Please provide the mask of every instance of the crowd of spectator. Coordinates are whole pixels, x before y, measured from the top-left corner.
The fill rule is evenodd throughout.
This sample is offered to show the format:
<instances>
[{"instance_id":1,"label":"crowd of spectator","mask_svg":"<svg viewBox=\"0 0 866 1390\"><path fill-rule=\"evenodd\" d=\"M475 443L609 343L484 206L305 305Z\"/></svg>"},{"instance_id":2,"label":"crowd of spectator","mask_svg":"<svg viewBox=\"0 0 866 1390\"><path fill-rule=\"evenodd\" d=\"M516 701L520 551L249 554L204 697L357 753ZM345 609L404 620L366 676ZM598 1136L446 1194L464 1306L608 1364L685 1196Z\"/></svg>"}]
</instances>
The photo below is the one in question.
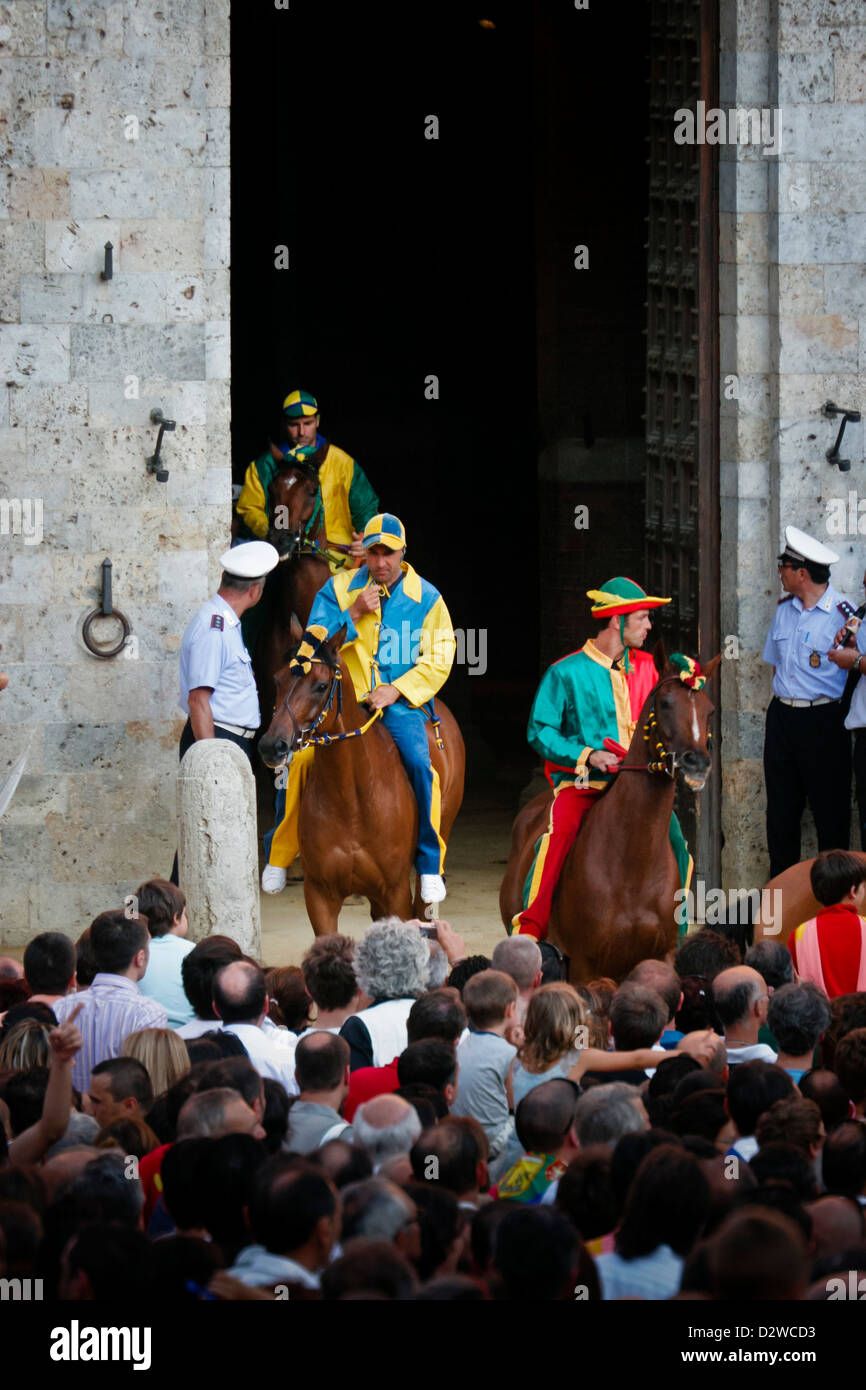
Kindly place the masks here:
<instances>
[{"instance_id":1,"label":"crowd of spectator","mask_svg":"<svg viewBox=\"0 0 866 1390\"><path fill-rule=\"evenodd\" d=\"M415 923L391 918L372 924L357 942L341 934L316 938L299 965L268 969L223 935L189 942L183 893L155 879L138 889L138 909L104 911L77 940L47 931L28 943L22 962L0 957L0 1278L41 1279L45 1299L170 1301L376 1298L390 1300L827 1299L838 1275L866 1271L866 992L829 996L794 970L794 951L767 939L741 954L731 938L704 928L686 937L673 962L643 960L626 979L566 983L566 963L554 948L525 936L502 939L490 957L468 956L461 937L442 921L432 944Z\"/></svg>"}]
</instances>

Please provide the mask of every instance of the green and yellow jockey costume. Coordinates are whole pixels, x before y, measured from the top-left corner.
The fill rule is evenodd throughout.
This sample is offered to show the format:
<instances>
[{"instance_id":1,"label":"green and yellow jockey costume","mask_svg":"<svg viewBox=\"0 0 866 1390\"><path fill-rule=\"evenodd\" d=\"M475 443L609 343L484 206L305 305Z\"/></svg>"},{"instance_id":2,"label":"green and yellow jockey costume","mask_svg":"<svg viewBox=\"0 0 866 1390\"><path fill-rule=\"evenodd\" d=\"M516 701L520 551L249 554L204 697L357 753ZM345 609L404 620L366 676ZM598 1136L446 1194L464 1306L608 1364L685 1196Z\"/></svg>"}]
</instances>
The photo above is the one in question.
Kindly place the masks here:
<instances>
[{"instance_id":1,"label":"green and yellow jockey costume","mask_svg":"<svg viewBox=\"0 0 866 1390\"><path fill-rule=\"evenodd\" d=\"M644 703L659 678L651 655L628 647L615 663L589 639L581 649L558 661L547 670L534 699L528 726L528 742L545 761L545 773L554 791L547 833L540 839L535 860L524 889L524 910L513 919L512 931L544 939L560 872L584 816L616 774L590 767L588 761L594 751L603 751L606 738L628 748ZM627 614L668 604L671 599L648 596L636 582L619 576L586 595L594 602L590 614L602 622L619 615L621 639ZM688 886L691 858L676 816L671 816L671 842L684 887Z\"/></svg>"},{"instance_id":2,"label":"green and yellow jockey costume","mask_svg":"<svg viewBox=\"0 0 866 1390\"><path fill-rule=\"evenodd\" d=\"M362 532L366 524L379 510L379 502L362 468L348 454L317 434L315 448L302 450L303 460L317 469L324 513L325 532L330 540L347 545L352 544L353 532ZM266 539L272 520L269 488L280 466L269 449L248 467L236 510L239 521L238 536L243 540ZM316 398L304 391L294 391L287 396L283 404L283 413L288 418L309 418L319 413ZM341 566L335 558L331 563L332 573Z\"/></svg>"},{"instance_id":3,"label":"green and yellow jockey costume","mask_svg":"<svg viewBox=\"0 0 866 1390\"><path fill-rule=\"evenodd\" d=\"M354 532L362 533L368 520L378 512L379 502L363 470L352 457L317 433L315 445L284 451L284 458L302 461L318 471L325 535L339 545L351 545ZM269 449L249 465L236 507L238 523L236 544L241 541L267 539L273 521L270 486L280 466ZM306 391L294 390L283 401L283 412L287 419L310 418L319 414L317 399ZM261 603L243 615L242 629L246 645L252 653L270 610L267 593ZM332 573L353 563L350 556L329 551L328 559Z\"/></svg>"}]
</instances>

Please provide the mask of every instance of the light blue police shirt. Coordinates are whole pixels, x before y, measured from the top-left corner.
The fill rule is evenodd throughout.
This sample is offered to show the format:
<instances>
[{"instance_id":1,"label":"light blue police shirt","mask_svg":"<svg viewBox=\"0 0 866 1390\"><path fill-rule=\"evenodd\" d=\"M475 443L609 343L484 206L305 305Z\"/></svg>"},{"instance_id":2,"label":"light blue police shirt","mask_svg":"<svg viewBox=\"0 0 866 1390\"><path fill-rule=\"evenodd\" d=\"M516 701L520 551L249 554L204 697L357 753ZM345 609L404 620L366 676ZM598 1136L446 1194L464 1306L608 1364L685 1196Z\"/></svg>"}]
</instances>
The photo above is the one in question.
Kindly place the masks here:
<instances>
[{"instance_id":1,"label":"light blue police shirt","mask_svg":"<svg viewBox=\"0 0 866 1390\"><path fill-rule=\"evenodd\" d=\"M854 689L849 712L845 722L845 727L850 730L866 728L866 678L861 675ZM861 621L857 634L857 647L861 653L866 652L866 621Z\"/></svg>"},{"instance_id":2,"label":"light blue police shirt","mask_svg":"<svg viewBox=\"0 0 866 1390\"><path fill-rule=\"evenodd\" d=\"M249 653L242 638L240 620L228 603L217 594L201 607L186 629L182 642L180 658L180 707L189 714L189 691L199 687L212 688L210 703L214 721L254 729L260 726L260 712L258 694Z\"/></svg>"},{"instance_id":3,"label":"light blue police shirt","mask_svg":"<svg viewBox=\"0 0 866 1390\"><path fill-rule=\"evenodd\" d=\"M785 698L814 700L822 696L838 699L842 696L848 674L828 660L827 652L832 648L835 636L846 620L836 606L847 597L829 585L813 609L804 609L799 597L784 599L779 603L764 646L762 660L776 668L773 684L774 695ZM818 665L809 664L813 654L817 655Z\"/></svg>"}]
</instances>

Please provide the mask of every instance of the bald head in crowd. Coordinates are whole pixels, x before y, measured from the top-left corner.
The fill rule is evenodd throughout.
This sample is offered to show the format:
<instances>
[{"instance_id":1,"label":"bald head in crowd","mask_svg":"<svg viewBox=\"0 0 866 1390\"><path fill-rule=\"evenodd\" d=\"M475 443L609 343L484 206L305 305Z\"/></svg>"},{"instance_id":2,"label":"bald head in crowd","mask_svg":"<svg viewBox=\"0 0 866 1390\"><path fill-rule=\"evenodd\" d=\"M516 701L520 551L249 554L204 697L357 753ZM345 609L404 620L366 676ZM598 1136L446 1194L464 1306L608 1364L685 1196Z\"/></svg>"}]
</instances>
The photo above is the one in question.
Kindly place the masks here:
<instances>
[{"instance_id":1,"label":"bald head in crowd","mask_svg":"<svg viewBox=\"0 0 866 1390\"><path fill-rule=\"evenodd\" d=\"M769 1003L768 988L764 979L756 970L746 966L735 966L723 971L715 977L712 986L713 1000L729 1046L733 1047L752 1046L757 1044L760 1029L766 1021Z\"/></svg>"},{"instance_id":2,"label":"bald head in crowd","mask_svg":"<svg viewBox=\"0 0 866 1390\"><path fill-rule=\"evenodd\" d=\"M866 1230L863 1209L855 1199L837 1195L825 1195L810 1204L807 1210L812 1224L812 1237L814 1245L814 1259L837 1255L863 1245Z\"/></svg>"},{"instance_id":3,"label":"bald head in crowd","mask_svg":"<svg viewBox=\"0 0 866 1390\"><path fill-rule=\"evenodd\" d=\"M518 987L518 1020L523 1023L531 997L542 983L542 955L537 942L529 936L511 936L497 943L491 959L491 968L510 976Z\"/></svg>"},{"instance_id":4,"label":"bald head in crowd","mask_svg":"<svg viewBox=\"0 0 866 1390\"><path fill-rule=\"evenodd\" d=\"M406 1100L393 1094L386 1094L374 1098L358 1107L354 1117L353 1128L356 1140L361 1146L367 1149L376 1171L391 1159L407 1155L421 1132L421 1122L417 1112Z\"/></svg>"},{"instance_id":5,"label":"bald head in crowd","mask_svg":"<svg viewBox=\"0 0 866 1390\"><path fill-rule=\"evenodd\" d=\"M224 1023L247 1023L259 1025L267 1011L267 988L263 971L253 963L244 961L234 961L223 966L216 974L213 984L213 1003L215 1012Z\"/></svg>"}]
</instances>

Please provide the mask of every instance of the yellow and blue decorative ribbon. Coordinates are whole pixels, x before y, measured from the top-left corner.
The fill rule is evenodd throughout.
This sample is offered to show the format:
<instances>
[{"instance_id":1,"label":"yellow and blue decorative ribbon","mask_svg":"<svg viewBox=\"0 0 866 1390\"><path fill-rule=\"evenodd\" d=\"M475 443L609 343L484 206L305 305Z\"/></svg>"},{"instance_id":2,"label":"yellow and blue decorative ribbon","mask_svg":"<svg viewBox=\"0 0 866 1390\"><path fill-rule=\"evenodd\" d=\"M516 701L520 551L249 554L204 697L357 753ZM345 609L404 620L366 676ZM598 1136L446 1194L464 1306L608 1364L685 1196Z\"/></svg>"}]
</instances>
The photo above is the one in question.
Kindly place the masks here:
<instances>
[{"instance_id":1,"label":"yellow and blue decorative ribbon","mask_svg":"<svg viewBox=\"0 0 866 1390\"><path fill-rule=\"evenodd\" d=\"M317 654L323 642L327 640L328 636L327 628L319 624L314 624L305 630L297 650L289 664L291 670L305 675L309 673L313 661L317 659Z\"/></svg>"}]
</instances>

